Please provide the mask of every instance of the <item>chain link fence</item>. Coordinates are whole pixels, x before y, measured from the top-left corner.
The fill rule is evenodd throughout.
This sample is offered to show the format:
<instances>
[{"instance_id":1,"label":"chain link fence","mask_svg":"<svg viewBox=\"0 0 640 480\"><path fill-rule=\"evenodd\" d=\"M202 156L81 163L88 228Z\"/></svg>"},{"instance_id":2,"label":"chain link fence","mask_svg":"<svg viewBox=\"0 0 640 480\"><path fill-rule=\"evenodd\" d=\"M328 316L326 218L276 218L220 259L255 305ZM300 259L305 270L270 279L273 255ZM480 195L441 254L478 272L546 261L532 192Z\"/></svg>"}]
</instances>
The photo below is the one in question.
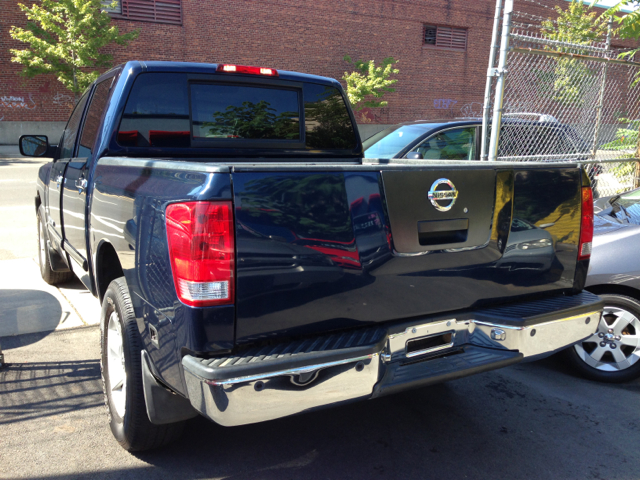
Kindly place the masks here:
<instances>
[{"instance_id":1,"label":"chain link fence","mask_svg":"<svg viewBox=\"0 0 640 480\"><path fill-rule=\"evenodd\" d=\"M610 48L611 33L600 42L572 43L554 40L543 34L542 22L553 23L555 11L549 12L549 17L538 16L518 10L525 3L541 3L534 0L516 0L505 0L501 32L494 34L494 51L500 39L500 54L492 57L498 61L498 66L490 65L487 94L493 99L493 111L485 110L485 120L488 132L499 131L486 142L488 160L563 162L579 162L591 177L595 197L614 195L640 186L640 165L638 153L638 133L640 129L640 84L636 83L640 69L640 63L618 59L621 51ZM493 115L493 121L489 125L488 116Z\"/></svg>"}]
</instances>

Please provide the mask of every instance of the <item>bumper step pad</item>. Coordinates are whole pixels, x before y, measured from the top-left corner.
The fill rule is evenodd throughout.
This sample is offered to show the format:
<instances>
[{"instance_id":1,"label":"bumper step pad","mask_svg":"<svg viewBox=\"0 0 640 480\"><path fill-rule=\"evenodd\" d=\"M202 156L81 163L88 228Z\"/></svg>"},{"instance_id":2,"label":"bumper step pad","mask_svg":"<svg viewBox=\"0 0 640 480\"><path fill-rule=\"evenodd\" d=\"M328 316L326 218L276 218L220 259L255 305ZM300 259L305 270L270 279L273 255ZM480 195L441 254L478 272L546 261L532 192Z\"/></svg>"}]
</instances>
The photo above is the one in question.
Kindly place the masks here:
<instances>
[{"instance_id":1,"label":"bumper step pad","mask_svg":"<svg viewBox=\"0 0 640 480\"><path fill-rule=\"evenodd\" d=\"M465 346L463 350L449 355L408 364L391 364L387 368L384 376L375 389L373 397L376 397L401 391L443 382L460 378L470 375L504 367L521 361L523 357L522 353L516 352L495 350L472 346Z\"/></svg>"},{"instance_id":2,"label":"bumper step pad","mask_svg":"<svg viewBox=\"0 0 640 480\"><path fill-rule=\"evenodd\" d=\"M567 296L562 295L554 297L532 300L515 304L506 304L495 307L478 309L473 312L473 317L477 320L497 321L505 324L521 326L526 326L537 323L543 318L547 321L570 317L584 312L586 305L592 305L595 310L603 308L603 301L597 296L585 290L578 294Z\"/></svg>"},{"instance_id":3,"label":"bumper step pad","mask_svg":"<svg viewBox=\"0 0 640 480\"><path fill-rule=\"evenodd\" d=\"M382 350L386 337L387 332L385 328L374 327L367 329L333 334L252 348L234 355L209 359L205 359L189 356L183 359L193 372L204 379L213 381L231 378L235 376L252 376L276 370L299 368L319 363L326 363L342 359L378 353Z\"/></svg>"}]
</instances>

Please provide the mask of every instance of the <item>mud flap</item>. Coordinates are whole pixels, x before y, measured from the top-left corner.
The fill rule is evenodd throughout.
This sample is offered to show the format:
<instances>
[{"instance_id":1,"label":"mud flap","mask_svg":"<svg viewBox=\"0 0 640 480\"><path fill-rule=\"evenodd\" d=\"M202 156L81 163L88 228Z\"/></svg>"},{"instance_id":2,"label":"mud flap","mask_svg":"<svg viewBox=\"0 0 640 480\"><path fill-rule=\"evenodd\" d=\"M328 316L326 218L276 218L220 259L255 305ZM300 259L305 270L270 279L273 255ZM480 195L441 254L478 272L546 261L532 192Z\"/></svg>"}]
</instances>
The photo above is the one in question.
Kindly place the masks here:
<instances>
[{"instance_id":1,"label":"mud flap","mask_svg":"<svg viewBox=\"0 0 640 480\"><path fill-rule=\"evenodd\" d=\"M159 383L152 373L149 356L145 350L142 350L142 370L144 393L147 414L151 423L158 425L173 423L189 419L198 415L198 413L191 405L188 399L170 391Z\"/></svg>"}]
</instances>

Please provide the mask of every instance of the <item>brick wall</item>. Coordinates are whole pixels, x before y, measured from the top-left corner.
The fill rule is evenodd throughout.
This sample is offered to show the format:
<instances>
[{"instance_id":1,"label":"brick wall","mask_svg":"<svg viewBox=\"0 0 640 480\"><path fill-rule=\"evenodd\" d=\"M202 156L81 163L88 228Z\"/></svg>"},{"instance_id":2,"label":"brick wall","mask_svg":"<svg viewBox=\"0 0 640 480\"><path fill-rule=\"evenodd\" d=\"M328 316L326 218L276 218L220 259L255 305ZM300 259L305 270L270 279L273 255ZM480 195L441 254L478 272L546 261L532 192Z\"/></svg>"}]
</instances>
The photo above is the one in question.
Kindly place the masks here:
<instances>
[{"instance_id":1,"label":"brick wall","mask_svg":"<svg viewBox=\"0 0 640 480\"><path fill-rule=\"evenodd\" d=\"M483 96L495 0L183 0L183 26L113 19L123 33L139 27L140 38L127 47L110 47L115 64L136 59L234 63L265 66L332 77L340 79L349 66L341 58L347 54L356 59L380 61L388 55L400 60L398 81L395 93L387 95L389 106L369 114L366 121L385 124L424 118L456 117L465 114L479 114ZM53 78L37 77L31 81L17 75L22 67L10 62L9 48L21 48L21 44L12 40L9 35L10 25L25 25L25 17L18 9L16 0L4 0L0 23L0 119L7 121L45 121L66 120L73 97ZM429 48L422 45L424 23L468 28L468 49L463 52ZM547 17L553 12L535 3L517 0L517 9ZM547 5L568 5L564 0L540 0Z\"/></svg>"}]
</instances>

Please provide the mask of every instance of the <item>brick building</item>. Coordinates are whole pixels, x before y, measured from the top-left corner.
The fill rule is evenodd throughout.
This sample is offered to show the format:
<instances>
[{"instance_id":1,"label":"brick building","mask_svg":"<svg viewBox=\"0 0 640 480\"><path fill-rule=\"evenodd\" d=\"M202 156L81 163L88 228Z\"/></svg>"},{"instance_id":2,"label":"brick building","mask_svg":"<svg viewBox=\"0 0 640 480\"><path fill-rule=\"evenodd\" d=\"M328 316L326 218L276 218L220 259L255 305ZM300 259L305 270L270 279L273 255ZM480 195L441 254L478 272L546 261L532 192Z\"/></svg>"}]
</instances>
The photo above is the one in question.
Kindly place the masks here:
<instances>
[{"instance_id":1,"label":"brick building","mask_svg":"<svg viewBox=\"0 0 640 480\"><path fill-rule=\"evenodd\" d=\"M140 37L127 47L109 47L116 64L132 59L219 62L264 66L339 78L350 68L342 59L347 54L356 59L380 61L389 55L400 61L396 92L387 96L389 107L367 113L359 121L365 123L388 124L415 119L479 114L481 109L495 4L494 0L126 0L120 0L120 6L111 14L121 33L140 28ZM0 144L8 136L60 128L67 118L73 98L54 78L38 77L28 80L18 75L22 66L10 62L10 48L23 48L23 44L9 38L10 25L24 26L27 20L17 6L18 0L4 0L0 23ZM550 6L566 4L566 0L516 0L517 10L544 17L554 16Z\"/></svg>"}]
</instances>

